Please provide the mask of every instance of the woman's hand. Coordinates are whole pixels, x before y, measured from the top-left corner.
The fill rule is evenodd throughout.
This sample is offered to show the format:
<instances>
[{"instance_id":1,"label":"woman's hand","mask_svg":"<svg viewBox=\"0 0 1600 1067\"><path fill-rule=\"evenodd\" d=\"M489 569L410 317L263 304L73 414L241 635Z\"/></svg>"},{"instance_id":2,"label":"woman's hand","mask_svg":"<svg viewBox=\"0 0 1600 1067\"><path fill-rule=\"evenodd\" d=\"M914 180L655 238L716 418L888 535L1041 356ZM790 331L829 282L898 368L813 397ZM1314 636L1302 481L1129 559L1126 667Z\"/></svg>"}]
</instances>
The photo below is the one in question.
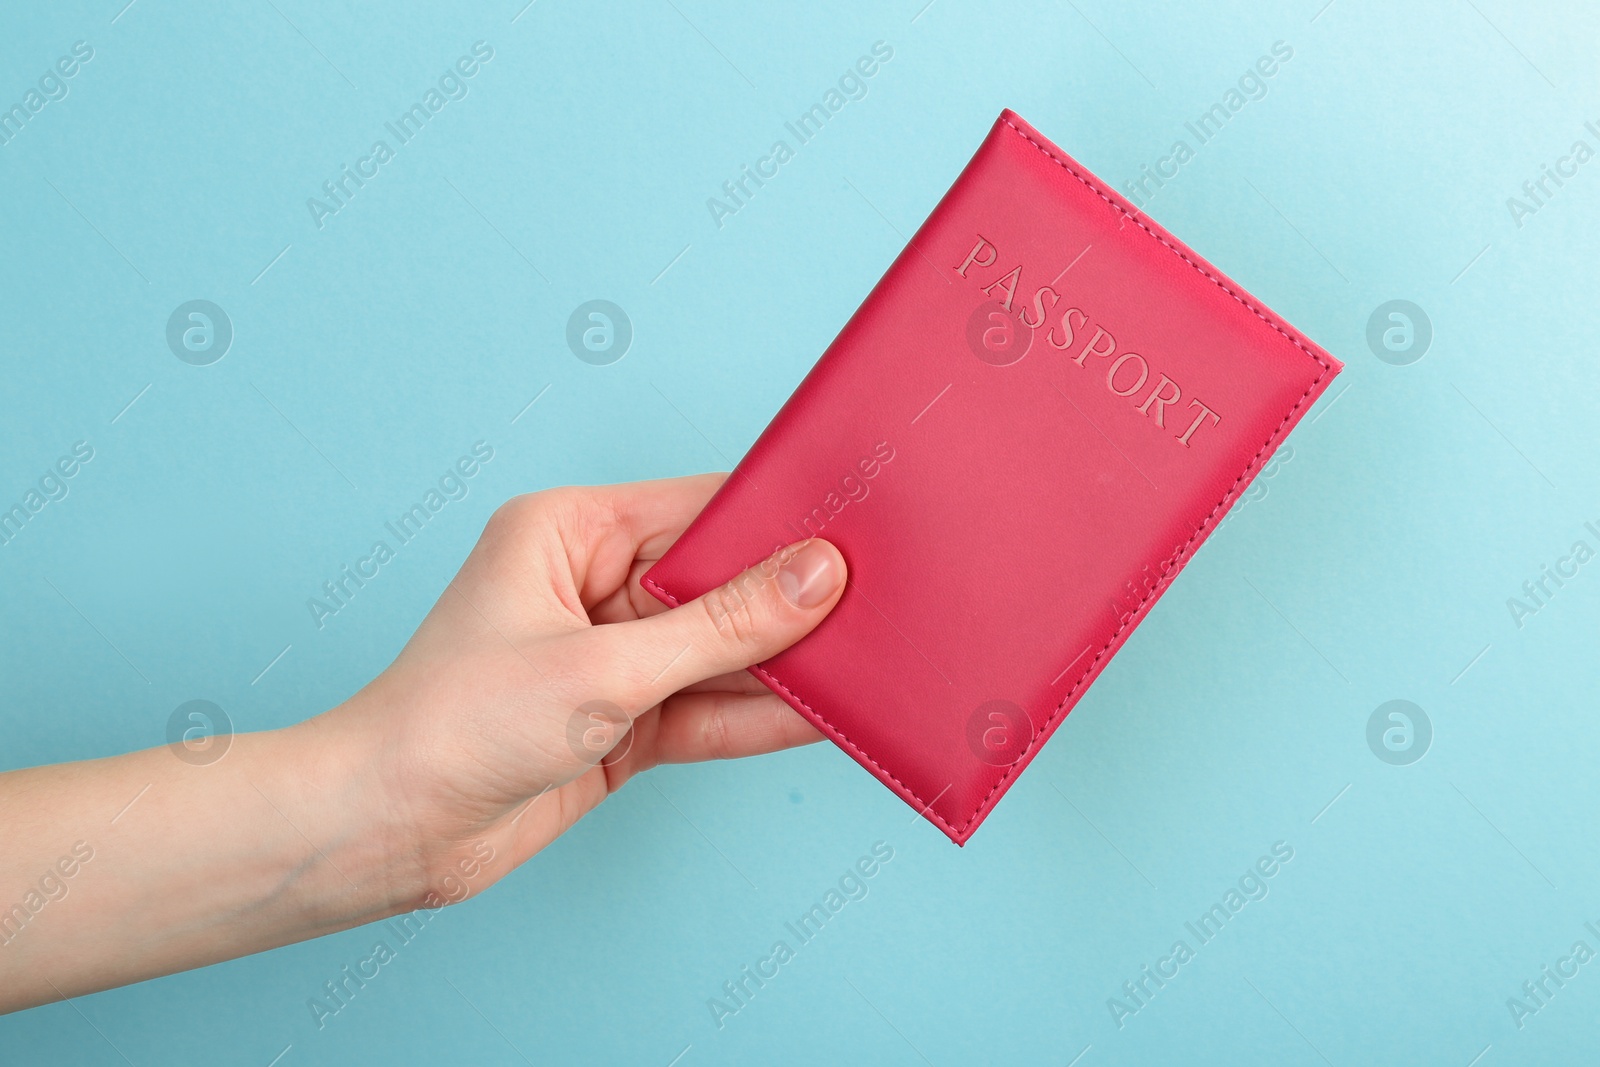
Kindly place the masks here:
<instances>
[{"instance_id":1,"label":"woman's hand","mask_svg":"<svg viewBox=\"0 0 1600 1067\"><path fill-rule=\"evenodd\" d=\"M802 638L834 607L845 584L845 562L834 547L816 539L784 549L701 599L667 611L637 581L708 501L720 475L587 489L559 489L514 499L497 511L469 558L393 665L343 705L294 727L232 737L219 760L161 747L109 758L0 773L0 1012L21 1008L207 964L463 898L480 890L542 848L634 775L655 765L758 754L818 739L812 727L741 670Z\"/></svg>"},{"instance_id":2,"label":"woman's hand","mask_svg":"<svg viewBox=\"0 0 1600 1067\"><path fill-rule=\"evenodd\" d=\"M639 578L667 549L720 485L721 475L614 486L560 489L516 498L497 511L467 561L395 662L351 700L304 727L336 734L355 732L386 769L384 799L410 837L399 845L416 863L420 888L454 900L468 869L476 892L544 847L633 776L656 765L756 755L819 740L816 730L744 670L807 635L832 609L844 587L845 563L833 545L815 540L792 545L699 600L669 610L640 587Z\"/></svg>"}]
</instances>

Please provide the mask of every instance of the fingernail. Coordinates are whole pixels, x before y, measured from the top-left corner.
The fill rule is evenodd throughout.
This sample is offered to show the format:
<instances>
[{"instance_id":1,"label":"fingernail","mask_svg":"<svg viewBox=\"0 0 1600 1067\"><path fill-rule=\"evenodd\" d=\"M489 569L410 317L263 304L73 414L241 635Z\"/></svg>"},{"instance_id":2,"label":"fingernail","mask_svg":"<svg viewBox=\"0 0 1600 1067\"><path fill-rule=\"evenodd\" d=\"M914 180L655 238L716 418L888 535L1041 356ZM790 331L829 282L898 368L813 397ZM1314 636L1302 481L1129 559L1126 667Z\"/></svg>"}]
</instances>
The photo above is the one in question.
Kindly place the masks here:
<instances>
[{"instance_id":1,"label":"fingernail","mask_svg":"<svg viewBox=\"0 0 1600 1067\"><path fill-rule=\"evenodd\" d=\"M821 542L809 541L781 566L777 575L777 583L785 598L796 607L803 609L814 607L828 599L843 581L843 569L835 552Z\"/></svg>"}]
</instances>

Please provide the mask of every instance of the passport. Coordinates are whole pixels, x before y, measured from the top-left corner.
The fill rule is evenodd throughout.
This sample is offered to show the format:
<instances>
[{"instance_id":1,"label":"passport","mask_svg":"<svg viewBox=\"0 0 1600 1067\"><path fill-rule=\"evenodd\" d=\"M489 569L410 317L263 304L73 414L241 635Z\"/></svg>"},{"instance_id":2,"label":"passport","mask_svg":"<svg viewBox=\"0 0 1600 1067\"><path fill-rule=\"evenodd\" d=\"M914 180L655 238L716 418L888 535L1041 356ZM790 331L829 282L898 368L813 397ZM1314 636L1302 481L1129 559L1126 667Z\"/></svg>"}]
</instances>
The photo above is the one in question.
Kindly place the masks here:
<instances>
[{"instance_id":1,"label":"passport","mask_svg":"<svg viewBox=\"0 0 1600 1067\"><path fill-rule=\"evenodd\" d=\"M696 598L795 540L821 536L838 546L850 566L848 587L834 610L809 636L750 672L958 845L969 839L1341 368L1339 362L1007 109L937 206L696 520L641 580L645 589L671 606Z\"/></svg>"}]
</instances>

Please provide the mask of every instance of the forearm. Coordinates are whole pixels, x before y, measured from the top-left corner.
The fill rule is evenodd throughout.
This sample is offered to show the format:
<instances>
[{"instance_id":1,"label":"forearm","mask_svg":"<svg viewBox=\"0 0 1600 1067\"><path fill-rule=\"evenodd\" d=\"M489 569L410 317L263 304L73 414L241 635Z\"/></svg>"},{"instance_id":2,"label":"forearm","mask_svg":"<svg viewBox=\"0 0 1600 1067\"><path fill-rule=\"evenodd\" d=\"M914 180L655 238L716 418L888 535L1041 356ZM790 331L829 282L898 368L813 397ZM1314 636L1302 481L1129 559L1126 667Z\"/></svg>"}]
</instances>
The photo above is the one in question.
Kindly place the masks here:
<instances>
[{"instance_id":1,"label":"forearm","mask_svg":"<svg viewBox=\"0 0 1600 1067\"><path fill-rule=\"evenodd\" d=\"M202 767L185 763L164 747L111 758L0 774L0 1011L9 1011L263 950L372 921L415 906L426 890L404 827L386 804L381 762L362 739L324 717L286 730L235 736L223 759Z\"/></svg>"}]
</instances>

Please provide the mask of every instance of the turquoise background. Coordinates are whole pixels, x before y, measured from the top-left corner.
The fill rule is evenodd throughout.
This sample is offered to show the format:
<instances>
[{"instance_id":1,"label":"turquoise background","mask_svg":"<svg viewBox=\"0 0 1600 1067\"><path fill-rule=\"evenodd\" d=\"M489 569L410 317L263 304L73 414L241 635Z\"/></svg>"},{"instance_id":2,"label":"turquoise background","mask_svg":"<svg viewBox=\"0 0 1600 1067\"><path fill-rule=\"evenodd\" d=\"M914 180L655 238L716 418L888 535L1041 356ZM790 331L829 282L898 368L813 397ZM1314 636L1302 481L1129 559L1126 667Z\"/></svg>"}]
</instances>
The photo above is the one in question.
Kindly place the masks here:
<instances>
[{"instance_id":1,"label":"turquoise background","mask_svg":"<svg viewBox=\"0 0 1600 1067\"><path fill-rule=\"evenodd\" d=\"M1600 962L1591 962L1519 1029L1506 1002L1600 923L1596 704L1600 563L1589 563L1519 628L1506 603L1600 519L1594 351L1600 161L1589 162L1519 227L1505 203L1600 119L1600 16L1591 5L1474 0L1187 4L901 2L746 5L699 0L421 5L111 0L10 6L0 16L0 106L10 107L79 39L95 56L0 152L0 504L10 506L79 439L96 455L0 554L0 762L8 768L160 745L174 707L215 700L242 731L293 723L343 699L391 660L503 498L534 489L726 468L741 455L953 179L1004 105L1119 187L1157 159L1278 40L1294 55L1147 206L1154 216L1349 364L1260 488L1219 530L967 848L958 850L833 747L650 773L488 894L443 913L320 1031L305 1002L378 936L366 929L0 1019L0 1061L33 1064L729 1064L1558 1063L1593 1057ZM345 609L318 630L305 602L479 439L496 457ZM480 39L495 57L319 231L305 204ZM705 204L880 39L894 58L720 229ZM879 840L894 859L722 1029L706 1006ZM1280 840L1294 859L1120 1029L1107 1005ZM564 342L568 314L592 298L624 307L636 334L626 357L606 367L579 361ZM225 359L193 367L167 348L167 317L193 298L223 307L236 333ZM1368 717L1390 699L1413 700L1432 721L1431 748L1409 766L1382 762L1366 742ZM1367 346L1367 318L1392 298L1424 308L1435 337L1419 362L1391 366Z\"/></svg>"}]
</instances>

